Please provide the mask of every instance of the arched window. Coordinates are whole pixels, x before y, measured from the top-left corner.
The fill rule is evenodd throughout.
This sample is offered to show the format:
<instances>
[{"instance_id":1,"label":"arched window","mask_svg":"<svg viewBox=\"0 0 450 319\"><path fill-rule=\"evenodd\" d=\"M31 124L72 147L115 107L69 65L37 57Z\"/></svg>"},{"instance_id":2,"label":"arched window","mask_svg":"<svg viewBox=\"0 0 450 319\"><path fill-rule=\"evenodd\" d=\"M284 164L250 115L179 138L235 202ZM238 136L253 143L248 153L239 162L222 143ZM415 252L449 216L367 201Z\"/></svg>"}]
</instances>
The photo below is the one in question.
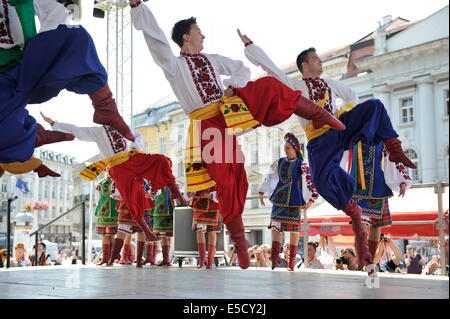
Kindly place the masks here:
<instances>
[{"instance_id":1,"label":"arched window","mask_svg":"<svg viewBox=\"0 0 450 319\"><path fill-rule=\"evenodd\" d=\"M419 158L417 152L411 149L409 149L405 151L405 155L418 167L415 169L406 168L408 169L408 173L413 181L418 182L420 177L419 174L420 167L419 166Z\"/></svg>"}]
</instances>

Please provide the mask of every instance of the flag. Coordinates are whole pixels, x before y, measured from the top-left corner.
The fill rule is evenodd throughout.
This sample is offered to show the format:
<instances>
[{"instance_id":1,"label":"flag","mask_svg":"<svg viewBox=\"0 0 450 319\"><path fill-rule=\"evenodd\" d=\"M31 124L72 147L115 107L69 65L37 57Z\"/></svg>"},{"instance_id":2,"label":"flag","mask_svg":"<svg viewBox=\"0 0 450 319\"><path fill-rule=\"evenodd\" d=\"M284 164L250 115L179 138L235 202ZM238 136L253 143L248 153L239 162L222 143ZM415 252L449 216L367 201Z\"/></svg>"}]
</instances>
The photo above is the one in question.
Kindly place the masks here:
<instances>
[{"instance_id":1,"label":"flag","mask_svg":"<svg viewBox=\"0 0 450 319\"><path fill-rule=\"evenodd\" d=\"M19 177L16 183L16 187L23 193L30 193L30 191L28 187L28 184L25 182L20 178Z\"/></svg>"}]
</instances>

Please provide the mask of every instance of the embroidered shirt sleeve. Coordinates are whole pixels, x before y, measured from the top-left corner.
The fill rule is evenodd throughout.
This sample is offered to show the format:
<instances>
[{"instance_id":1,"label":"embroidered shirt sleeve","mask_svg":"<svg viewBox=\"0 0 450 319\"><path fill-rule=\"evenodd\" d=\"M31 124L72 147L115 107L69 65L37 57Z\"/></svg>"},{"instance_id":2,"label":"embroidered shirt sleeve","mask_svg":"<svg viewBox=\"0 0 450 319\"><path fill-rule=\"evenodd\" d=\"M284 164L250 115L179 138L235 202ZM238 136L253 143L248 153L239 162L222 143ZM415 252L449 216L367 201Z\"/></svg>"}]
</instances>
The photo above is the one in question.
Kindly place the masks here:
<instances>
[{"instance_id":1,"label":"embroidered shirt sleeve","mask_svg":"<svg viewBox=\"0 0 450 319\"><path fill-rule=\"evenodd\" d=\"M157 22L153 14L145 3L143 3L131 9L131 16L134 27L138 30L143 31L146 42L152 56L156 64L163 69L165 75L168 80L174 80L177 76L177 58L172 51L169 42Z\"/></svg>"},{"instance_id":2,"label":"embroidered shirt sleeve","mask_svg":"<svg viewBox=\"0 0 450 319\"><path fill-rule=\"evenodd\" d=\"M98 135L99 131L104 129L101 127L79 127L71 124L58 122L54 121L56 122L51 126L54 131L58 131L70 134L72 134L78 139L82 141L91 142L96 142L98 139Z\"/></svg>"},{"instance_id":3,"label":"embroidered shirt sleeve","mask_svg":"<svg viewBox=\"0 0 450 319\"><path fill-rule=\"evenodd\" d=\"M251 73L250 69L245 66L243 62L238 60L234 60L230 58L218 55L213 55L218 61L220 66L219 73L222 75L230 76L230 78L223 81L225 87L230 87L238 88L245 87L251 78Z\"/></svg>"},{"instance_id":4,"label":"embroidered shirt sleeve","mask_svg":"<svg viewBox=\"0 0 450 319\"><path fill-rule=\"evenodd\" d=\"M303 195L304 199L306 202L310 200L310 201L314 202L318 199L319 195L318 191L317 190L312 181L310 170L308 164L304 163L301 165L301 169L303 184Z\"/></svg>"},{"instance_id":5,"label":"embroidered shirt sleeve","mask_svg":"<svg viewBox=\"0 0 450 319\"><path fill-rule=\"evenodd\" d=\"M135 139L134 143L131 144L131 148L135 148L135 149L143 151L145 150L145 146L144 137L141 133L133 128L130 128L130 129L132 133L135 137Z\"/></svg>"},{"instance_id":6,"label":"embroidered shirt sleeve","mask_svg":"<svg viewBox=\"0 0 450 319\"><path fill-rule=\"evenodd\" d=\"M329 79L325 80L327 81L334 91L337 97L341 98L343 100L344 104L344 105L351 104L349 105L354 105L358 104L359 98L356 92L348 86L345 84L339 81Z\"/></svg>"},{"instance_id":7,"label":"embroidered shirt sleeve","mask_svg":"<svg viewBox=\"0 0 450 319\"><path fill-rule=\"evenodd\" d=\"M69 20L69 13L63 5L54 0L34 0L35 12L39 19L41 27L39 32L43 32L55 29L61 24L68 24Z\"/></svg>"},{"instance_id":8,"label":"embroidered shirt sleeve","mask_svg":"<svg viewBox=\"0 0 450 319\"><path fill-rule=\"evenodd\" d=\"M385 180L387 185L392 191L399 192L400 190L400 185L404 182L406 185L407 190L412 186L413 182L410 177L406 169L402 163L394 163L389 160L389 154L383 149L383 154L385 162L384 172Z\"/></svg>"},{"instance_id":9,"label":"embroidered shirt sleeve","mask_svg":"<svg viewBox=\"0 0 450 319\"><path fill-rule=\"evenodd\" d=\"M266 53L258 46L254 44L251 44L246 47L244 52L246 56L252 64L257 66L261 66L264 71L268 73L268 75L276 78L289 87L294 90L298 90L298 84L296 80L289 77L280 69L279 69Z\"/></svg>"},{"instance_id":10,"label":"embroidered shirt sleeve","mask_svg":"<svg viewBox=\"0 0 450 319\"><path fill-rule=\"evenodd\" d=\"M273 193L276 188L277 185L279 180L278 169L278 161L276 161L270 165L272 171L265 177L264 181L261 185L259 189L259 193L269 194L269 195Z\"/></svg>"}]
</instances>

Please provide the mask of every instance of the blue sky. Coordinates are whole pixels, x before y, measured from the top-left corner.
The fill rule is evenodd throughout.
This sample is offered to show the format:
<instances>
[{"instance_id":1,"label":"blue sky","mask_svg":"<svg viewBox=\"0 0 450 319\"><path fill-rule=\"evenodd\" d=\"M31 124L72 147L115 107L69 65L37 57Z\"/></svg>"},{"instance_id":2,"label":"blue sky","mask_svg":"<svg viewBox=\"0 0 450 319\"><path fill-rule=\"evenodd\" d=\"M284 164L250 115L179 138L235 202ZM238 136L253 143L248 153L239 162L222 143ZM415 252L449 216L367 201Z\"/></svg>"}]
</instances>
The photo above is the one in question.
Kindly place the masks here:
<instances>
[{"instance_id":1,"label":"blue sky","mask_svg":"<svg viewBox=\"0 0 450 319\"><path fill-rule=\"evenodd\" d=\"M399 16L412 21L425 18L449 4L446 0L411 1L403 0L380 0L376 1L354 0L334 1L330 0L314 1L284 0L275 1L263 0L230 0L223 2L212 0L195 0L190 2L182 0L156 0L147 2L168 37L173 24L177 21L186 17L195 16L205 36L205 52L216 53L242 60L252 69L253 76L259 75L261 70L251 65L245 58L242 44L236 33L238 27L266 51L278 65L285 65L294 61L297 55L302 49L313 46L321 52L354 42L376 29L383 16L392 15L394 19ZM170 87L166 82L163 74L153 62L144 41L142 34L136 31L134 35L135 45L134 49L135 77L135 109L142 110L164 97L172 95ZM57 120L83 126L93 126L92 119L93 111L89 98L66 92L62 92L56 99L39 106L29 106L30 113L36 118L40 109L49 116ZM81 23L91 34L96 44L101 59L106 63L106 19L92 18L92 1L83 0L83 18ZM57 152L66 153L76 157L79 161L87 159L96 154L97 150L95 144L76 141L63 143L46 147ZM175 54L180 53L178 48L174 43L172 47Z\"/></svg>"}]
</instances>

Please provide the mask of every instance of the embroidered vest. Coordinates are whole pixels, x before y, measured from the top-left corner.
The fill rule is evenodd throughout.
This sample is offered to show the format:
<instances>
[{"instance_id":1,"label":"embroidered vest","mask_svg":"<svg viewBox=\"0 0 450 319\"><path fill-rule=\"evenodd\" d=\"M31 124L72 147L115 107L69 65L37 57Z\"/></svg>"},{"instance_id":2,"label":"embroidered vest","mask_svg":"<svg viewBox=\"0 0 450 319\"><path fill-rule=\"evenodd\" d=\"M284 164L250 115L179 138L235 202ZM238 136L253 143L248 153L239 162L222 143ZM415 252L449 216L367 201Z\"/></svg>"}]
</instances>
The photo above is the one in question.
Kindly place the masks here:
<instances>
[{"instance_id":1,"label":"embroidered vest","mask_svg":"<svg viewBox=\"0 0 450 319\"><path fill-rule=\"evenodd\" d=\"M270 200L274 205L284 207L300 207L305 205L302 192L301 163L302 165L303 161L299 159L291 162L286 158L282 158L279 160L278 169L279 181L277 186L275 190L270 198Z\"/></svg>"}]
</instances>

